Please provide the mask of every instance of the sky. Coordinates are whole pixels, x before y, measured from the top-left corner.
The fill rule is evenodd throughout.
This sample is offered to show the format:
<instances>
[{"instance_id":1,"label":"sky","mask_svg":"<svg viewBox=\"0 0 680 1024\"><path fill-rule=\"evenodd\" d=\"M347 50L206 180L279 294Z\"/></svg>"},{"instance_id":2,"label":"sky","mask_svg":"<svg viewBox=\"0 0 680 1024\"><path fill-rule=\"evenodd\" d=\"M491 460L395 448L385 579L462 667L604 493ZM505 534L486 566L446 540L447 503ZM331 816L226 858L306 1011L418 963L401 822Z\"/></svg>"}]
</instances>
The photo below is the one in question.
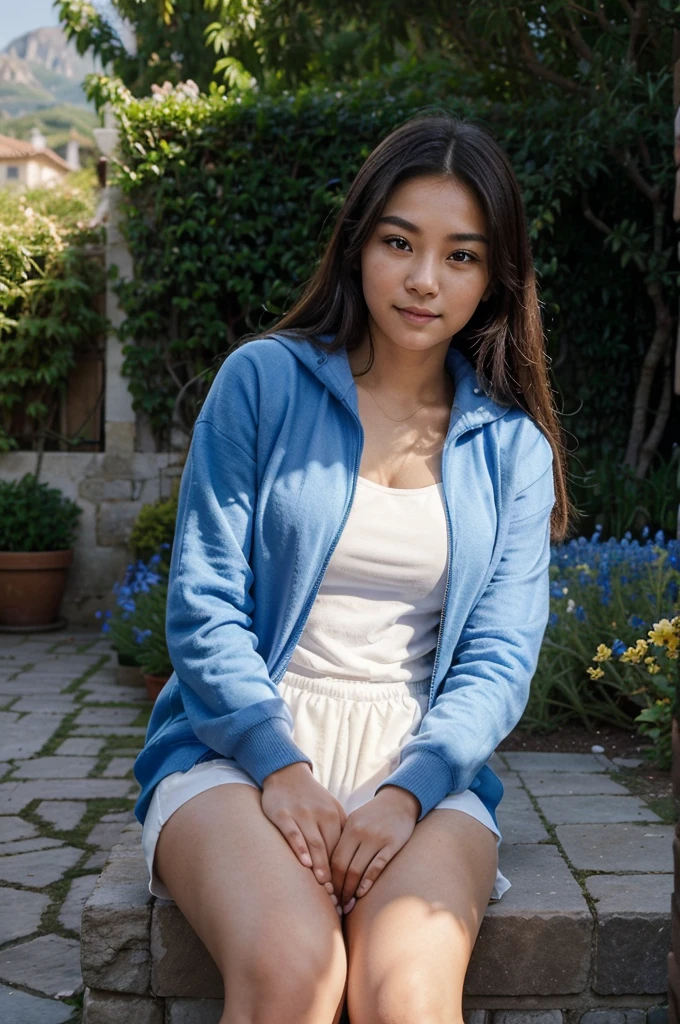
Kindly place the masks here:
<instances>
[{"instance_id":1,"label":"sky","mask_svg":"<svg viewBox=\"0 0 680 1024\"><path fill-rule=\"evenodd\" d=\"M4 49L9 42L29 31L43 27L56 27L59 23L56 10L53 6L52 0L0 0L0 50ZM110 8L110 4L102 0L95 0L95 6L105 11Z\"/></svg>"}]
</instances>

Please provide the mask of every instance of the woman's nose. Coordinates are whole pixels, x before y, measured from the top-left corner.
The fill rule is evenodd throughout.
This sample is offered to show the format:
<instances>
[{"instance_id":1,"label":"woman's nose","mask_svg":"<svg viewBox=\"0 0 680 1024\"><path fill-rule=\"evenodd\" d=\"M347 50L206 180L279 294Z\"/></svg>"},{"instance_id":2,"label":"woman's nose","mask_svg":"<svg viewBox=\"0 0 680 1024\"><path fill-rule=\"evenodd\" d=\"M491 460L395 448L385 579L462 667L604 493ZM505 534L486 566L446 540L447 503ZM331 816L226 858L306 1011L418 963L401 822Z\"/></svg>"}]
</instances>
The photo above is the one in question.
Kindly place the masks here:
<instances>
[{"instance_id":1,"label":"woman's nose","mask_svg":"<svg viewBox=\"0 0 680 1024\"><path fill-rule=\"evenodd\" d=\"M405 283L407 288L414 290L421 294L437 294L438 290L438 282L434 262L429 260L421 260L416 263L412 263Z\"/></svg>"}]
</instances>

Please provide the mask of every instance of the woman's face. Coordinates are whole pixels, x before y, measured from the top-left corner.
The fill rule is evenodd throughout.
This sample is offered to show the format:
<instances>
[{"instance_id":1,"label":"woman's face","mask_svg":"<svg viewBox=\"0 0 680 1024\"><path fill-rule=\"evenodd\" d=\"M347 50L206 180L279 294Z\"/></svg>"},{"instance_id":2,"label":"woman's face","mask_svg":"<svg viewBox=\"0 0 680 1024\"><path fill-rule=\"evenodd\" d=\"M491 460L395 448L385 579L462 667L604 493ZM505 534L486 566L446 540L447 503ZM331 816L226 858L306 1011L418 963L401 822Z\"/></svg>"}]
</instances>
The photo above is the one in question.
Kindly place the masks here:
<instances>
[{"instance_id":1,"label":"woman's face","mask_svg":"<svg viewBox=\"0 0 680 1024\"><path fill-rule=\"evenodd\" d=\"M362 249L361 262L363 293L368 307L372 330L402 349L425 350L447 343L469 321L479 302L491 293L486 222L481 207L469 189L447 177L430 176L412 179L398 186L392 193L370 238Z\"/></svg>"}]
</instances>

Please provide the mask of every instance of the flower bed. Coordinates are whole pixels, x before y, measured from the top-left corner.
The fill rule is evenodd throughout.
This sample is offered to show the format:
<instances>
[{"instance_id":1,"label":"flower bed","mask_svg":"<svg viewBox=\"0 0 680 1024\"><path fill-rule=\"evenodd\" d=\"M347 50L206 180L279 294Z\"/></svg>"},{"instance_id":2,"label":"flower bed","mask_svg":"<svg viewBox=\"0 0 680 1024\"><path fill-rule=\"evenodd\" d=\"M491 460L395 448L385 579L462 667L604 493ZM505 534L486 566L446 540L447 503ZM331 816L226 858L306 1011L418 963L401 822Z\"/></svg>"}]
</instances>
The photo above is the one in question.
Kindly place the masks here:
<instances>
[{"instance_id":1,"label":"flower bed","mask_svg":"<svg viewBox=\"0 0 680 1024\"><path fill-rule=\"evenodd\" d=\"M670 725L677 668L677 652L680 621L677 617L680 586L680 543L666 538L661 530L651 539L643 529L641 543L627 533L621 541L611 538L603 543L599 528L588 541L584 536L552 549L550 571L550 616L529 701L520 726L527 731L551 731L579 720L588 730L599 722L627 729L634 722L641 734L648 734L654 741L647 752L659 768L670 766Z\"/></svg>"}]
</instances>

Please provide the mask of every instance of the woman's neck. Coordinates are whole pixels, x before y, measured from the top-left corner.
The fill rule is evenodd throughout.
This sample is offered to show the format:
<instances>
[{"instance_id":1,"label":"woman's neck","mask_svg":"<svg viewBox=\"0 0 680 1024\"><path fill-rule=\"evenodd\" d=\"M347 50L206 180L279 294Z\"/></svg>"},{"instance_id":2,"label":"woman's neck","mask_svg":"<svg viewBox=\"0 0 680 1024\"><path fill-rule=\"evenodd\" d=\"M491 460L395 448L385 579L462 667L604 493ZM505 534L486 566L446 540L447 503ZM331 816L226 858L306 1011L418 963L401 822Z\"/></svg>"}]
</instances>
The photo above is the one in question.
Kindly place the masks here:
<instances>
[{"instance_id":1,"label":"woman's neck","mask_svg":"<svg viewBox=\"0 0 680 1024\"><path fill-rule=\"evenodd\" d=\"M370 362L370 345L368 331L360 346L347 353L352 373L357 383L380 395L389 396L397 403L412 404L430 404L446 402L450 404L453 400L454 383L445 365L449 343L424 351L411 350L395 345L373 333L373 344L374 356L369 370L364 373Z\"/></svg>"}]
</instances>

